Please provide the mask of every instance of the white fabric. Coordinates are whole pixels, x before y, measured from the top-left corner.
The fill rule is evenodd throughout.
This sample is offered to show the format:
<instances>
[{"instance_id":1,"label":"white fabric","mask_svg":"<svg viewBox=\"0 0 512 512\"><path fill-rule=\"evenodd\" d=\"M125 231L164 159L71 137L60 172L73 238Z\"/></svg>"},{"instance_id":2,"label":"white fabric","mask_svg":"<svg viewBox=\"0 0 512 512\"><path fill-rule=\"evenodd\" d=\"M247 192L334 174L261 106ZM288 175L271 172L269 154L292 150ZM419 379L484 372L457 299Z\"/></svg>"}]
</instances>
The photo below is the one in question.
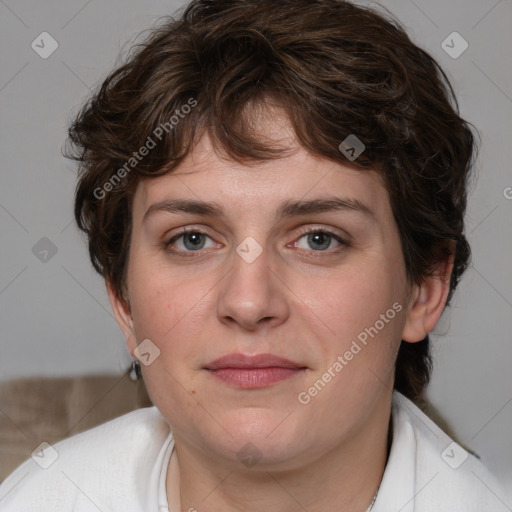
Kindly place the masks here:
<instances>
[{"instance_id":1,"label":"white fabric","mask_svg":"<svg viewBox=\"0 0 512 512\"><path fill-rule=\"evenodd\" d=\"M57 443L53 446L59 457L45 470L31 458L18 467L0 486L0 512L168 512L179 512L179 474L172 435L166 421L155 407L137 410L92 429ZM395 391L393 398L393 440L389 458L373 512L510 512L512 508L510 492L500 488L497 482L476 458L470 455L459 465L467 453L458 445L451 445L452 440L409 400ZM33 457L45 466L55 453L50 450ZM168 466L170 472L172 503L167 504L166 479Z\"/></svg>"}]
</instances>

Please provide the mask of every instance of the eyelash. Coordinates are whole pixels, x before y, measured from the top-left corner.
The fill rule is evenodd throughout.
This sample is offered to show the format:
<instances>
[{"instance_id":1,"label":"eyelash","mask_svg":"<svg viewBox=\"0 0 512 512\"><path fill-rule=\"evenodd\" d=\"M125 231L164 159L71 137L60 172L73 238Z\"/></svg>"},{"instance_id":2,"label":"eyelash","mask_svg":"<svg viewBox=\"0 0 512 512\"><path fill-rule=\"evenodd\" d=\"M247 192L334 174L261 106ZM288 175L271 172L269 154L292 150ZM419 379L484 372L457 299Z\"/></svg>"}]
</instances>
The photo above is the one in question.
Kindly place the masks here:
<instances>
[{"instance_id":1,"label":"eyelash","mask_svg":"<svg viewBox=\"0 0 512 512\"><path fill-rule=\"evenodd\" d=\"M312 257L321 257L321 253L326 253L330 254L339 252L344 247L350 247L349 243L333 232L320 228L308 228L299 231L299 236L298 240L307 235L314 234L324 234L330 236L340 244L340 247L332 250L324 250L316 251L312 250L308 251L303 249L303 251L310 253ZM194 257L194 255L201 254L202 250L196 251L183 251L181 250L177 251L169 248L172 244L181 238L191 233L203 235L211 238L208 234L198 229L192 229L185 229L179 234L164 242L164 250L169 253L181 257Z\"/></svg>"}]
</instances>

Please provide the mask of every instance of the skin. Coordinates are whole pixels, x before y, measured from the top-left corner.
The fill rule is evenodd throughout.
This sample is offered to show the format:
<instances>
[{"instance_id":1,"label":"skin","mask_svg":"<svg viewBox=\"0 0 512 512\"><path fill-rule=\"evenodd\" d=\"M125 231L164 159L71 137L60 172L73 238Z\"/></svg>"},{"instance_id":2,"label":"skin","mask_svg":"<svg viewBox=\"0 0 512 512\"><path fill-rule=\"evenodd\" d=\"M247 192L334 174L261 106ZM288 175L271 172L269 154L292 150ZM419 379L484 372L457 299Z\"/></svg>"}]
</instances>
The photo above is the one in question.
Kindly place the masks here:
<instances>
[{"instance_id":1,"label":"skin","mask_svg":"<svg viewBox=\"0 0 512 512\"><path fill-rule=\"evenodd\" d=\"M365 511L377 489L385 467L395 359L401 339L416 343L435 327L445 305L452 266L448 260L439 265L438 276L425 279L420 287L407 281L399 235L385 188L376 172L360 170L311 155L298 145L284 112L271 107L254 117L259 134L291 149L284 158L250 165L238 164L213 149L207 134L173 173L140 182L134 198L132 236L127 275L128 301L121 300L107 282L110 300L132 356L138 344L149 338L161 352L151 365L141 367L151 399L172 427L179 464L181 511L260 511L291 512L303 508L311 512L330 510ZM238 389L216 379L203 367L217 357L234 352L248 354L271 353L290 359L308 368L291 378L262 389ZM396 302L403 307L308 404L300 403L297 396L311 387L351 345L360 332L374 324ZM275 210L284 200L305 200L333 196L360 200L374 212L374 217L350 210L323 212L285 219L275 218ZM157 211L143 221L144 214L154 203L177 198L218 202L226 210L224 218L177 212ZM253 262L248 264L235 250L250 235L264 250ZM249 468L236 455L250 441L261 458ZM196 250L189 235L177 239L167 249L165 244L185 227L204 233ZM321 228L349 242L341 245L335 238L313 239L299 230ZM179 257L172 249L188 256Z\"/></svg>"}]
</instances>

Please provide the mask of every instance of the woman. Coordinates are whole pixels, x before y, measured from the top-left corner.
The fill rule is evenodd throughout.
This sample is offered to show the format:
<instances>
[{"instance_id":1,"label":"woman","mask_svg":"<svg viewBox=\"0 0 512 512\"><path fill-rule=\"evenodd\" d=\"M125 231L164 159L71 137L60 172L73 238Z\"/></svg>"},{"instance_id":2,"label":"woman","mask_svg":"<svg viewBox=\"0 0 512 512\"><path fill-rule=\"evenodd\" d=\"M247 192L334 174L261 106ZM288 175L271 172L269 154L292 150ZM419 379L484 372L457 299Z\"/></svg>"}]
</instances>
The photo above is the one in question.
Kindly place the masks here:
<instances>
[{"instance_id":1,"label":"woman","mask_svg":"<svg viewBox=\"0 0 512 512\"><path fill-rule=\"evenodd\" d=\"M81 171L74 204L77 224L87 234L92 265L104 277L114 312L155 406L134 412L44 449L17 469L0 487L1 510L104 511L261 511L492 511L509 510L503 491L476 458L444 434L414 403L419 404L430 376L429 335L437 323L469 261L470 249L464 234L465 189L475 146L470 128L452 106L453 92L443 72L429 55L413 44L395 20L340 0L215 0L196 0L189 5L182 17L158 26L122 67L114 70L71 125L70 136Z\"/></svg>"}]
</instances>

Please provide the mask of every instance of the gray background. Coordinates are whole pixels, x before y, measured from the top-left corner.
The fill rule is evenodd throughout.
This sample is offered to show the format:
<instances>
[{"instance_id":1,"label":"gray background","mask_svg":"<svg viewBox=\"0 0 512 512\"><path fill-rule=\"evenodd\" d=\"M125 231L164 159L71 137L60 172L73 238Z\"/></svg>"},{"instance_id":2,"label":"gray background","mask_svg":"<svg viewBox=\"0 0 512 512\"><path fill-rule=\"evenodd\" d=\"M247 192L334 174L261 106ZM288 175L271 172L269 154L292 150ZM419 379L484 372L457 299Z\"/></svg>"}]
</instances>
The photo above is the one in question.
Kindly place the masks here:
<instances>
[{"instance_id":1,"label":"gray background","mask_svg":"<svg viewBox=\"0 0 512 512\"><path fill-rule=\"evenodd\" d=\"M0 0L0 45L2 62L0 80L0 143L1 167L0 214L1 243L0 248L0 380L29 376L64 376L88 373L122 373L131 361L121 333L111 313L103 282L92 270L84 242L73 222L72 209L76 173L73 163L60 156L67 124L94 86L102 80L118 60L122 46L162 17L185 3L180 1L63 1ZM467 232L473 251L473 266L467 271L449 309L434 332L435 371L428 395L461 441L480 454L490 468L503 479L512 478L512 303L511 242L512 186L511 160L512 80L511 49L512 3L508 0L429 0L392 0L384 3L406 26L412 38L436 57L453 81L460 103L462 115L477 126L483 140L476 169L477 180L472 187L467 218ZM40 57L30 45L45 30L58 42L58 48L47 60ZM456 59L449 56L440 44L455 30L470 44L467 50ZM56 255L39 253L33 247L46 236L57 249Z\"/></svg>"}]
</instances>

